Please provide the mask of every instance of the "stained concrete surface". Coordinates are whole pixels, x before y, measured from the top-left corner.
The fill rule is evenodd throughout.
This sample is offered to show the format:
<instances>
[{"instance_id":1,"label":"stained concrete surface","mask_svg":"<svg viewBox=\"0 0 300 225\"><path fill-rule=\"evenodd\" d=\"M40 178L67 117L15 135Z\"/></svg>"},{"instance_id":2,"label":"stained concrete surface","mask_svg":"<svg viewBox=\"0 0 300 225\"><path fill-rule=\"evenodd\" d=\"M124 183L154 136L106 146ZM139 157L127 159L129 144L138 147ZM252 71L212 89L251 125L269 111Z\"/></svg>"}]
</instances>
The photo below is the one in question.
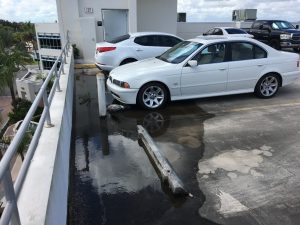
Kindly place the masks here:
<instances>
[{"instance_id":1,"label":"stained concrete surface","mask_svg":"<svg viewBox=\"0 0 300 225\"><path fill-rule=\"evenodd\" d=\"M299 120L300 104L300 81L281 89L275 98L265 100L257 98L251 94L202 99L170 103L166 108L156 111L146 111L133 107L123 112L108 115L106 119L99 119L98 113L95 77L86 75L77 73L75 117L73 128L73 146L71 166L71 180L69 210L69 224L166 224L175 225L184 224L273 225L295 225L300 223L300 166L299 162L300 132ZM189 190L195 196L192 198L174 198L160 181L144 151L138 144L136 127L139 123L146 128ZM107 101L111 103L112 99L108 94Z\"/></svg>"}]
</instances>

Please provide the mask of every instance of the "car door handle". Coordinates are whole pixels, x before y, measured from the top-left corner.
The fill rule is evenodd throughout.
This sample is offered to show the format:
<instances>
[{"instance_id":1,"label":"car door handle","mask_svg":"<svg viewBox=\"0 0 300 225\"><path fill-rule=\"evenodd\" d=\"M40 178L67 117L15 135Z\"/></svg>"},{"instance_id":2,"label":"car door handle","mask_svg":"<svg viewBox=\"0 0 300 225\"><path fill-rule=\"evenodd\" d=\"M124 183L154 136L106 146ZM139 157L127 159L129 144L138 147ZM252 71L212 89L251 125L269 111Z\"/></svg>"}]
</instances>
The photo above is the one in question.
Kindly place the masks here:
<instances>
[{"instance_id":1,"label":"car door handle","mask_svg":"<svg viewBox=\"0 0 300 225\"><path fill-rule=\"evenodd\" d=\"M257 65L258 67L262 67L264 65L259 64L261 65Z\"/></svg>"},{"instance_id":2,"label":"car door handle","mask_svg":"<svg viewBox=\"0 0 300 225\"><path fill-rule=\"evenodd\" d=\"M218 70L223 71L227 69L225 68L222 68Z\"/></svg>"},{"instance_id":3,"label":"car door handle","mask_svg":"<svg viewBox=\"0 0 300 225\"><path fill-rule=\"evenodd\" d=\"M138 52L144 51L141 49L136 49L137 53Z\"/></svg>"}]
</instances>

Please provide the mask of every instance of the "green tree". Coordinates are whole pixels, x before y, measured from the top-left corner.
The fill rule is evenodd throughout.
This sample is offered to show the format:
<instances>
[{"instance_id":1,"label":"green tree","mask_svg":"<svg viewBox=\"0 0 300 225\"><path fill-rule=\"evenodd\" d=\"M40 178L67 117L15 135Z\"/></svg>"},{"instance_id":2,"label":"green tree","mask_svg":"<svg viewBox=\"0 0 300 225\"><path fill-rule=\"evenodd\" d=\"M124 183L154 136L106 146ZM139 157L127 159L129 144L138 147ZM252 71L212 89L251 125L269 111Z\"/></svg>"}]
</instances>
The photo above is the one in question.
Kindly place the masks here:
<instances>
[{"instance_id":1,"label":"green tree","mask_svg":"<svg viewBox=\"0 0 300 225\"><path fill-rule=\"evenodd\" d=\"M32 61L32 59L26 50L25 43L21 41L16 41L14 33L11 28L2 26L0 28L0 88L9 87L12 99L12 105L14 106L16 103L16 98L13 85L15 81L15 74L20 68L22 66Z\"/></svg>"}]
</instances>

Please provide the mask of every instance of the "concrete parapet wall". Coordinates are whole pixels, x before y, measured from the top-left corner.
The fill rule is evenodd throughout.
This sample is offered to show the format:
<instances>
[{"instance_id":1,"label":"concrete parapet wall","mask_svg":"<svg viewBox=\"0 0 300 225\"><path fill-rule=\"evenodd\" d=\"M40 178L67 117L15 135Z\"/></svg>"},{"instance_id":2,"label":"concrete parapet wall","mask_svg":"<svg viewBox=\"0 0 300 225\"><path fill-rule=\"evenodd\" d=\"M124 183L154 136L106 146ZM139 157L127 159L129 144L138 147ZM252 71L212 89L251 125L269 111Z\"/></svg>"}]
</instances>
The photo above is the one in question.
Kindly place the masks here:
<instances>
[{"instance_id":1,"label":"concrete parapet wall","mask_svg":"<svg viewBox=\"0 0 300 225\"><path fill-rule=\"evenodd\" d=\"M54 225L66 224L67 218L67 207L69 178L69 161L72 121L73 96L74 76L74 64L73 53L67 58L67 63L64 68L65 74L61 74L60 85L62 91L55 93L50 110L51 117L54 127L43 129L36 151L34 155L25 180L18 200L18 204L22 225L36 225L49 224Z\"/></svg>"}]
</instances>

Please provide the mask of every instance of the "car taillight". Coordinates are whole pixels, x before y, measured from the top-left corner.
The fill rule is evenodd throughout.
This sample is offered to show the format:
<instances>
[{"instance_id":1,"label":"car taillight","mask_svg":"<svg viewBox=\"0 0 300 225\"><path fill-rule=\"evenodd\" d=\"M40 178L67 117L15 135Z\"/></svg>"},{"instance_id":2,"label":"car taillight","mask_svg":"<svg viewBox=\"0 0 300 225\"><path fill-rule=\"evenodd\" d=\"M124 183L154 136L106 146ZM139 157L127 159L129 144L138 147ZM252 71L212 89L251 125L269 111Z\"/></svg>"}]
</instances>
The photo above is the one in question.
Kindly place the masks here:
<instances>
[{"instance_id":1,"label":"car taillight","mask_svg":"<svg viewBox=\"0 0 300 225\"><path fill-rule=\"evenodd\" d=\"M298 60L297 63L297 67L300 68L300 60Z\"/></svg>"},{"instance_id":2,"label":"car taillight","mask_svg":"<svg viewBox=\"0 0 300 225\"><path fill-rule=\"evenodd\" d=\"M105 52L112 51L116 49L116 47L97 47L97 51L100 53Z\"/></svg>"}]
</instances>

